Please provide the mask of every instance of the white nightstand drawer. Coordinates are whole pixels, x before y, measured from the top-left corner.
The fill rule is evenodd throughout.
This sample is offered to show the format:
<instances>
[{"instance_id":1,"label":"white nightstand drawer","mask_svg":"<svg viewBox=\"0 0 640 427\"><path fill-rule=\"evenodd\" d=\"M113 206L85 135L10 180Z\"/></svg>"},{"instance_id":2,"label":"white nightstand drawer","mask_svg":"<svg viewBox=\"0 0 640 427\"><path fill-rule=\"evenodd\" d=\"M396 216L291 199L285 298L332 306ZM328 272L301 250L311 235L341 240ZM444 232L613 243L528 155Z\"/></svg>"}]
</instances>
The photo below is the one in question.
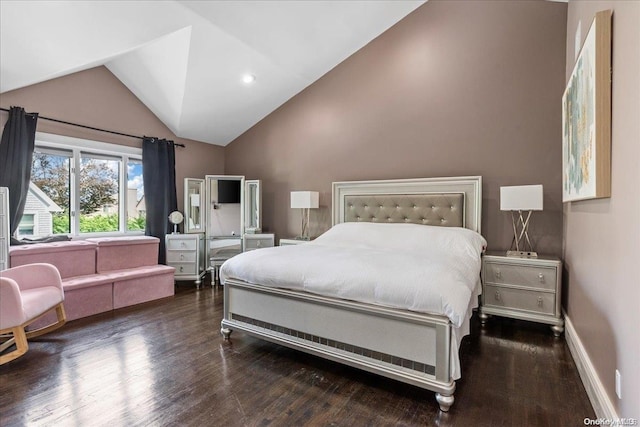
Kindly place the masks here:
<instances>
[{"instance_id":1,"label":"white nightstand drawer","mask_svg":"<svg viewBox=\"0 0 640 427\"><path fill-rule=\"evenodd\" d=\"M167 253L167 262L182 263L189 263L196 262L197 255L194 250L189 252L183 251L168 250Z\"/></svg>"},{"instance_id":2,"label":"white nightstand drawer","mask_svg":"<svg viewBox=\"0 0 640 427\"><path fill-rule=\"evenodd\" d=\"M284 239L280 239L279 244L281 246L294 245L298 245L308 243L312 240L291 239L286 239L282 238Z\"/></svg>"},{"instance_id":3,"label":"white nightstand drawer","mask_svg":"<svg viewBox=\"0 0 640 427\"><path fill-rule=\"evenodd\" d=\"M248 251L258 249L270 247L274 247L274 234L262 233L264 234L249 234L244 236L244 251Z\"/></svg>"},{"instance_id":4,"label":"white nightstand drawer","mask_svg":"<svg viewBox=\"0 0 640 427\"><path fill-rule=\"evenodd\" d=\"M555 290L557 285L556 281L557 275L557 269L552 267L530 266L485 262L484 277L485 283L500 284L506 284L540 289Z\"/></svg>"},{"instance_id":5,"label":"white nightstand drawer","mask_svg":"<svg viewBox=\"0 0 640 427\"><path fill-rule=\"evenodd\" d=\"M272 247L273 245L271 241L271 239L247 239L245 243L245 249L246 251L250 250L263 248L268 247Z\"/></svg>"},{"instance_id":6,"label":"white nightstand drawer","mask_svg":"<svg viewBox=\"0 0 640 427\"><path fill-rule=\"evenodd\" d=\"M485 285L484 291L484 305L488 307L506 308L510 309L527 311L551 315L555 314L555 294L550 292L544 292L510 288L491 285Z\"/></svg>"},{"instance_id":7,"label":"white nightstand drawer","mask_svg":"<svg viewBox=\"0 0 640 427\"><path fill-rule=\"evenodd\" d=\"M198 240L194 239L178 238L173 237L167 240L167 250L188 250L195 251L197 247Z\"/></svg>"},{"instance_id":8,"label":"white nightstand drawer","mask_svg":"<svg viewBox=\"0 0 640 427\"><path fill-rule=\"evenodd\" d=\"M192 275L197 274L196 265L195 263L169 263L168 265L173 267L176 269L175 274L176 276L185 275Z\"/></svg>"}]
</instances>

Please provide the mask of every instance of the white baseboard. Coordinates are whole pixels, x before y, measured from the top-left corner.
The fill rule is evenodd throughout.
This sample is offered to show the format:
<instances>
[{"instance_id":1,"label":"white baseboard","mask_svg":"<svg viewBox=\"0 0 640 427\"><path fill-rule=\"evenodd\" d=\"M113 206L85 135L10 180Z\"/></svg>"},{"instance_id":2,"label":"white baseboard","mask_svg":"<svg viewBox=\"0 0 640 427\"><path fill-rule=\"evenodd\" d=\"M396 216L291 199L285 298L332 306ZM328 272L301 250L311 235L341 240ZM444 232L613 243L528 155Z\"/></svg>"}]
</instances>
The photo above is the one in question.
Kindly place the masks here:
<instances>
[{"instance_id":1,"label":"white baseboard","mask_svg":"<svg viewBox=\"0 0 640 427\"><path fill-rule=\"evenodd\" d=\"M602 418L612 420L620 419L612 402L607 393L592 363L589 356L578 335L569 317L564 312L565 326L565 338L571 354L578 369L579 374L597 418Z\"/></svg>"}]
</instances>

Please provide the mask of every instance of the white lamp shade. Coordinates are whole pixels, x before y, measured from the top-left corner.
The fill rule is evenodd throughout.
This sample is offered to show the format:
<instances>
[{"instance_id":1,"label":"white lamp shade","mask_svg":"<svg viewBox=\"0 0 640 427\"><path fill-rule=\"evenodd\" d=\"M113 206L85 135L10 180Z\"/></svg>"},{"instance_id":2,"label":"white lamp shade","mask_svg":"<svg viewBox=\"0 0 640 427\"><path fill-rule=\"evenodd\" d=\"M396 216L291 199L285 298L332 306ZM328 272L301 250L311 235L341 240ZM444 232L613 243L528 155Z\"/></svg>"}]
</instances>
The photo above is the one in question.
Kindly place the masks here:
<instances>
[{"instance_id":1,"label":"white lamp shade","mask_svg":"<svg viewBox=\"0 0 640 427\"><path fill-rule=\"evenodd\" d=\"M319 208L319 192L311 191L291 191L291 208Z\"/></svg>"},{"instance_id":2,"label":"white lamp shade","mask_svg":"<svg viewBox=\"0 0 640 427\"><path fill-rule=\"evenodd\" d=\"M514 186L500 187L500 209L504 211L531 210L543 210L543 185L527 185L523 186Z\"/></svg>"}]
</instances>

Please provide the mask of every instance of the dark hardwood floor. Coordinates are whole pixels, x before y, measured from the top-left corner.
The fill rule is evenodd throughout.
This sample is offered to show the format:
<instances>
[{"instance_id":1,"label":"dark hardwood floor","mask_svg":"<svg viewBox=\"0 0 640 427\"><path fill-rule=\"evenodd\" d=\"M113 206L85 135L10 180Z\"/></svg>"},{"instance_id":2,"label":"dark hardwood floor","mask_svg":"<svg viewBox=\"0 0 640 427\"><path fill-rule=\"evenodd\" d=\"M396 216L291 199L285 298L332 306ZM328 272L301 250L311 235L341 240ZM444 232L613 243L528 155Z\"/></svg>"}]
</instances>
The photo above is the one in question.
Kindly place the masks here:
<instances>
[{"instance_id":1,"label":"dark hardwood floor","mask_svg":"<svg viewBox=\"0 0 640 427\"><path fill-rule=\"evenodd\" d=\"M483 329L473 317L471 336L465 338L461 347L462 380L458 381L454 405L449 413L439 412L433 393L256 339L235 331L230 342L223 342L219 332L223 294L222 287L195 289L192 285L180 283L174 297L70 322L58 331L33 340L26 355L0 367L0 426L29 426L292 426L315 425L348 426L418 425L455 426L580 426L585 418L596 418L563 338L555 339L547 326L493 317Z\"/></svg>"}]
</instances>

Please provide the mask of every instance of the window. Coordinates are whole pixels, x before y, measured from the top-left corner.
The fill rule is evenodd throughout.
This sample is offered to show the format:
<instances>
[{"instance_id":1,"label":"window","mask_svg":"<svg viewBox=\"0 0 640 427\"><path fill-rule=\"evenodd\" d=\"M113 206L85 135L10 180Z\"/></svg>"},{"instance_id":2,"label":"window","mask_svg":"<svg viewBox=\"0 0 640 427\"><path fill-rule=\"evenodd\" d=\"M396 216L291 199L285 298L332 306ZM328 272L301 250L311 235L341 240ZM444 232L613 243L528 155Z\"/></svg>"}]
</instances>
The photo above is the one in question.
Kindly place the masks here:
<instances>
[{"instance_id":1,"label":"window","mask_svg":"<svg viewBox=\"0 0 640 427\"><path fill-rule=\"evenodd\" d=\"M119 213L121 180L119 178L122 162L121 158L81 152L79 184L80 220L80 233L118 232L120 228L120 217Z\"/></svg>"},{"instance_id":2,"label":"window","mask_svg":"<svg viewBox=\"0 0 640 427\"><path fill-rule=\"evenodd\" d=\"M142 171L142 161L129 158L127 169L127 228L132 231L137 230L144 231L146 223L146 211Z\"/></svg>"},{"instance_id":3,"label":"window","mask_svg":"<svg viewBox=\"0 0 640 427\"><path fill-rule=\"evenodd\" d=\"M27 199L31 209L44 210L51 213L51 227L42 230L42 237L51 234L71 234L70 222L71 208L70 199L71 177L71 163L73 156L73 152L69 150L54 149L38 146L34 150L32 164L31 183L35 185L35 189L31 185ZM35 194L39 189L50 200L45 200L41 195Z\"/></svg>"},{"instance_id":4,"label":"window","mask_svg":"<svg viewBox=\"0 0 640 427\"><path fill-rule=\"evenodd\" d=\"M18 226L17 232L19 237L32 237L36 235L38 231L37 228L37 213L24 213Z\"/></svg>"},{"instance_id":5,"label":"window","mask_svg":"<svg viewBox=\"0 0 640 427\"><path fill-rule=\"evenodd\" d=\"M40 212L41 234L35 226L33 237L43 237L51 234L94 235L133 233L140 234L145 228L144 193L142 182L142 149L49 134L37 133L32 166L31 184L28 199L32 211ZM37 217L30 219L26 209L21 221L24 226L18 235L23 236L33 222L37 225Z\"/></svg>"}]
</instances>

